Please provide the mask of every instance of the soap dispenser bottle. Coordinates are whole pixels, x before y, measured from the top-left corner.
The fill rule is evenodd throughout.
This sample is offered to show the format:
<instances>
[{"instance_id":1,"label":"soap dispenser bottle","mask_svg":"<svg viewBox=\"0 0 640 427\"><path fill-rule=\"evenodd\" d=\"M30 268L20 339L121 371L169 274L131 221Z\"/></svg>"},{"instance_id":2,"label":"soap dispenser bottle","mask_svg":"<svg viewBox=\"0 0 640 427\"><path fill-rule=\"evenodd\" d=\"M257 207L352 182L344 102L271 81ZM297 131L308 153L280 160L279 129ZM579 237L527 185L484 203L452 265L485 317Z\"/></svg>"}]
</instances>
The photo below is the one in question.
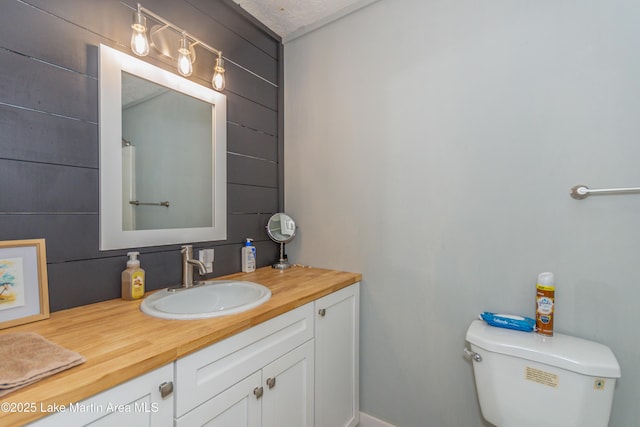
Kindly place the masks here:
<instances>
[{"instance_id":1,"label":"soap dispenser bottle","mask_svg":"<svg viewBox=\"0 0 640 427\"><path fill-rule=\"evenodd\" d=\"M122 298L126 300L133 300L143 298L145 291L145 272L140 266L140 262L137 258L140 252L128 252L129 259L127 262L127 268L122 273Z\"/></svg>"},{"instance_id":2,"label":"soap dispenser bottle","mask_svg":"<svg viewBox=\"0 0 640 427\"><path fill-rule=\"evenodd\" d=\"M245 245L242 249L242 272L251 272L255 271L256 267L256 248L252 245L253 239L247 237Z\"/></svg>"}]
</instances>

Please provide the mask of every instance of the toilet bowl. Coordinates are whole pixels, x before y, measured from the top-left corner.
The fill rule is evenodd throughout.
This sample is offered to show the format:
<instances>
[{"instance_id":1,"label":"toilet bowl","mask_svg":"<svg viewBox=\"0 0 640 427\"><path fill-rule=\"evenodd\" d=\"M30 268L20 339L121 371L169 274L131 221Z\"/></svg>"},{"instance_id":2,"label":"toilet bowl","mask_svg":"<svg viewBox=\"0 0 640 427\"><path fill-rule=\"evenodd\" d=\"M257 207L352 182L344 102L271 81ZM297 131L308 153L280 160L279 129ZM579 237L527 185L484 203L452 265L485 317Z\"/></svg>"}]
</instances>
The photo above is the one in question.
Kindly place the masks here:
<instances>
[{"instance_id":1,"label":"toilet bowl","mask_svg":"<svg viewBox=\"0 0 640 427\"><path fill-rule=\"evenodd\" d=\"M556 334L552 337L544 337L534 333L517 331L490 326L481 320L474 320L468 328L466 338L471 347L465 351L472 356L476 388L483 417L498 427L606 427L609 422L616 380L621 375L619 365L612 351L602 344L566 335Z\"/></svg>"}]
</instances>

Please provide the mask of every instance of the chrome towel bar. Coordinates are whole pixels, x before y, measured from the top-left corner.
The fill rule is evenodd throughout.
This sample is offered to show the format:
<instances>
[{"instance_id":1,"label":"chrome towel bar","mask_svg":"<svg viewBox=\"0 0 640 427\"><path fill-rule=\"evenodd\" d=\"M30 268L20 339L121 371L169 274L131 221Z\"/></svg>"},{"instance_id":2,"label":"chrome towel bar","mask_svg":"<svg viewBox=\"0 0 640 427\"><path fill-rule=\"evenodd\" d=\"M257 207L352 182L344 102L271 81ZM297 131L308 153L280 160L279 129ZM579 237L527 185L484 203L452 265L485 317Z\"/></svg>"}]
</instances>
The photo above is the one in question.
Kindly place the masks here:
<instances>
[{"instance_id":1,"label":"chrome towel bar","mask_svg":"<svg viewBox=\"0 0 640 427\"><path fill-rule=\"evenodd\" d=\"M590 195L622 194L640 193L640 187L620 188L598 189L591 189L584 185L577 185L571 188L570 194L574 199L581 200L586 198Z\"/></svg>"},{"instance_id":2,"label":"chrome towel bar","mask_svg":"<svg viewBox=\"0 0 640 427\"><path fill-rule=\"evenodd\" d=\"M128 202L131 204L137 206L143 205L154 206L162 206L169 207L170 203L169 201L157 202L158 203L147 202L143 202L136 200L135 200Z\"/></svg>"}]
</instances>

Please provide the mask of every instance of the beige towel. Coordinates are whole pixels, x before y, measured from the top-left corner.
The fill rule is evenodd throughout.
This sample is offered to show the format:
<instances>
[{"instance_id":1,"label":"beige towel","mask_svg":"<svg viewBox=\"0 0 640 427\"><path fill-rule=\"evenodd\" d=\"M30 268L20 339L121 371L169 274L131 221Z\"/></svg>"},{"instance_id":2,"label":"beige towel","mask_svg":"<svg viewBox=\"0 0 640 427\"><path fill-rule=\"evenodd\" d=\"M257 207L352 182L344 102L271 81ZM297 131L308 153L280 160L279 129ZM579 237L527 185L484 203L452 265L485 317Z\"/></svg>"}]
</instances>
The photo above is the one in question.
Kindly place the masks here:
<instances>
[{"instance_id":1,"label":"beige towel","mask_svg":"<svg viewBox=\"0 0 640 427\"><path fill-rule=\"evenodd\" d=\"M0 397L15 390L62 371L85 362L86 360L83 356L73 351L68 350L48 341L38 334L32 333L9 333L0 335Z\"/></svg>"}]
</instances>

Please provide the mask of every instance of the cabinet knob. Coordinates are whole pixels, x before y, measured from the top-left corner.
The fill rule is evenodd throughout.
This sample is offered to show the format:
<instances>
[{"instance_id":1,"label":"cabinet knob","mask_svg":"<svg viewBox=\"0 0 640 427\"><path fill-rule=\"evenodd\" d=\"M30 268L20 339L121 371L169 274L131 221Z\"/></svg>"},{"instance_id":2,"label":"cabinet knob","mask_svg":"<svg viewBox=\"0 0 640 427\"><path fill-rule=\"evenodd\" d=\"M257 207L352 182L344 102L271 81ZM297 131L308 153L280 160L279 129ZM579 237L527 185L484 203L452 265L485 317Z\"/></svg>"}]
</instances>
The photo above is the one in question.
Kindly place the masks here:
<instances>
[{"instance_id":1,"label":"cabinet knob","mask_svg":"<svg viewBox=\"0 0 640 427\"><path fill-rule=\"evenodd\" d=\"M257 399L259 399L262 397L263 393L264 392L263 387L256 387L253 392Z\"/></svg>"},{"instance_id":2,"label":"cabinet knob","mask_svg":"<svg viewBox=\"0 0 640 427\"><path fill-rule=\"evenodd\" d=\"M273 378L269 378L265 381L270 390L271 389L276 385L276 378L274 377Z\"/></svg>"},{"instance_id":3,"label":"cabinet knob","mask_svg":"<svg viewBox=\"0 0 640 427\"><path fill-rule=\"evenodd\" d=\"M164 382L159 385L159 390L162 398L165 399L173 393L174 386L172 381L168 381L170 382Z\"/></svg>"},{"instance_id":4,"label":"cabinet knob","mask_svg":"<svg viewBox=\"0 0 640 427\"><path fill-rule=\"evenodd\" d=\"M320 310L319 308L318 314L322 317L324 317L326 313L326 309L322 308Z\"/></svg>"}]
</instances>

